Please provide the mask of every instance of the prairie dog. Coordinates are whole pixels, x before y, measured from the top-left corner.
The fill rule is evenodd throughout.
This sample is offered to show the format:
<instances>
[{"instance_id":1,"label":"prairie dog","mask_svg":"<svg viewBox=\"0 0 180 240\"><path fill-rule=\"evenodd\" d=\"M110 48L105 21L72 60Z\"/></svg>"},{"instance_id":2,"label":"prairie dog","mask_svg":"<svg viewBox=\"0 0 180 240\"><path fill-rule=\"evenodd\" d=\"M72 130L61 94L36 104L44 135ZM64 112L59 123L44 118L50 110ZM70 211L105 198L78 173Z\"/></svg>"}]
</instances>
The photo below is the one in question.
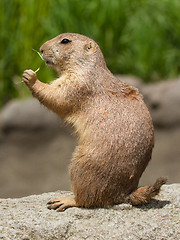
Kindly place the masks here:
<instances>
[{"instance_id":1,"label":"prairie dog","mask_svg":"<svg viewBox=\"0 0 180 240\"><path fill-rule=\"evenodd\" d=\"M108 70L102 53L96 42L89 38L80 34L68 33L63 33L43 44L40 49L43 58L47 65L54 69L58 74L59 77L50 84L43 83L38 80L35 72L31 70L24 71L23 76L24 81L34 96L44 105L56 113L68 123L73 126L78 139L78 144L73 155L70 166L70 172L72 187L74 198L65 197L55 199L49 202L48 208L62 211L69 207L107 207L121 203L130 203L133 205L139 205L147 203L152 197L159 193L161 185L166 182L166 178L158 178L152 186L146 186L138 188L138 182L147 165L150 160L154 142L154 131L151 117L141 95L136 88L130 86L122 82L118 79Z\"/></svg>"}]
</instances>

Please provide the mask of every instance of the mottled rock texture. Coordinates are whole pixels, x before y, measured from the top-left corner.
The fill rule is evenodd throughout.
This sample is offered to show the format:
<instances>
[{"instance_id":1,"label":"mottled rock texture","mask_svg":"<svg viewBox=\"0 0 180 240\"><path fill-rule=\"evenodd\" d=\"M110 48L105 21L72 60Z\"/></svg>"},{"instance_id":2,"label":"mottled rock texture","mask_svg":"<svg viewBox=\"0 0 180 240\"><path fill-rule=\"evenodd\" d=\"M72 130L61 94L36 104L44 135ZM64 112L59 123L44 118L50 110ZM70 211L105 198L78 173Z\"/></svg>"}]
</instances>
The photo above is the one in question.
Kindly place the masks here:
<instances>
[{"instance_id":1,"label":"mottled rock texture","mask_svg":"<svg viewBox=\"0 0 180 240\"><path fill-rule=\"evenodd\" d=\"M105 240L110 239L150 240L180 240L180 213L179 209L180 195L180 184L173 184L169 185L164 185L159 195L148 204L146 206L136 207L126 204L117 205L108 209L92 209L70 208L63 212L57 212L53 210L48 210L45 203L54 197L71 195L70 192L60 192L45 193L41 195L34 195L17 199L0 199L0 239L7 240L15 239L32 240L34 239L39 240L72 239L70 240L91 239Z\"/></svg>"}]
</instances>

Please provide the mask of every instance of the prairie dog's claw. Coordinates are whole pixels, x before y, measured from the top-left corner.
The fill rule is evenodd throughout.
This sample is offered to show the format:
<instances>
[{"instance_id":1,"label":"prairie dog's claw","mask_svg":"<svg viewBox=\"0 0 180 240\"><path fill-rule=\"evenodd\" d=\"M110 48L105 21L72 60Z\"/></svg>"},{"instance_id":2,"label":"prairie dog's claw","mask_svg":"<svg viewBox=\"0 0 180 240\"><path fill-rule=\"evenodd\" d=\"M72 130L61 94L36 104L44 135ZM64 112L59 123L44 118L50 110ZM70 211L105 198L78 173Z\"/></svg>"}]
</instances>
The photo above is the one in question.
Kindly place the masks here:
<instances>
[{"instance_id":1,"label":"prairie dog's claw","mask_svg":"<svg viewBox=\"0 0 180 240\"><path fill-rule=\"evenodd\" d=\"M61 197L59 198L58 198L48 202L47 205L48 203L48 209L53 209L59 211L66 211L64 210L70 207L77 207L77 205L74 198L68 197Z\"/></svg>"}]
</instances>

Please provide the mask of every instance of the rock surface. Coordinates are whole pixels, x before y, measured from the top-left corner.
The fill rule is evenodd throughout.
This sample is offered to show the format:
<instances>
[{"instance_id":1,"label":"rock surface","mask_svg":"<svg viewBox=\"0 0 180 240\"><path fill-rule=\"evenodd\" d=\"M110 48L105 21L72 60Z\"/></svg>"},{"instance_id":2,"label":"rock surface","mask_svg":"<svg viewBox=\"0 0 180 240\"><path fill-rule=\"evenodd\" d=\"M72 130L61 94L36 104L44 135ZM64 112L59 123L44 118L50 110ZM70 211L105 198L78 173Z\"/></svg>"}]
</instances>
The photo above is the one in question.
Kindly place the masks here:
<instances>
[{"instance_id":1,"label":"rock surface","mask_svg":"<svg viewBox=\"0 0 180 240\"><path fill-rule=\"evenodd\" d=\"M176 80L165 81L158 83L154 84L144 85L142 89L141 88L144 98L144 99L151 113L151 115L153 119L154 125L161 128L166 128L180 126L180 79L176 79Z\"/></svg>"},{"instance_id":2,"label":"rock surface","mask_svg":"<svg viewBox=\"0 0 180 240\"><path fill-rule=\"evenodd\" d=\"M51 129L63 127L62 121L59 121L59 120L58 116L53 113L54 112L49 111L35 99L29 98L31 99L19 100L11 101L8 103L6 105L2 110L0 114L0 127L1 131L6 132L6 131L19 130L23 131L24 130L28 131L28 130Z\"/></svg>"},{"instance_id":3,"label":"rock surface","mask_svg":"<svg viewBox=\"0 0 180 240\"><path fill-rule=\"evenodd\" d=\"M11 239L26 240L49 240L62 239L76 240L85 239L92 240L96 239L101 240L113 239L146 240L180 240L180 213L179 209L180 195L180 184L173 184L171 185L164 185L159 195L148 204L146 206L136 207L126 204L117 205L108 209L92 209L70 208L63 212L58 212L46 209L46 202L55 197L71 195L71 192L61 192L45 193L41 195L36 195L25 197L18 199L0 199L0 239L7 240Z\"/></svg>"}]
</instances>

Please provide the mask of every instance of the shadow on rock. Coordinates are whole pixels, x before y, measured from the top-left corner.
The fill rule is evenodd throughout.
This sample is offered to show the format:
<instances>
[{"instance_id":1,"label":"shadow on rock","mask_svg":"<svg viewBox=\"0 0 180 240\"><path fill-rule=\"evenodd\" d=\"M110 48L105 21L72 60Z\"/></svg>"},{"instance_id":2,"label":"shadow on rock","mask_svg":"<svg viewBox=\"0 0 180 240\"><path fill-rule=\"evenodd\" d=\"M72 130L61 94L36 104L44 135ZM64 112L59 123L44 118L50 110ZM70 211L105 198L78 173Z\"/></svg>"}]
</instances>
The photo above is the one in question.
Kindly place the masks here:
<instances>
[{"instance_id":1,"label":"shadow on rock","mask_svg":"<svg viewBox=\"0 0 180 240\"><path fill-rule=\"evenodd\" d=\"M146 211L150 209L161 209L165 207L167 205L171 204L171 202L166 200L162 200L152 199L148 204L141 206L135 206L135 207Z\"/></svg>"}]
</instances>

